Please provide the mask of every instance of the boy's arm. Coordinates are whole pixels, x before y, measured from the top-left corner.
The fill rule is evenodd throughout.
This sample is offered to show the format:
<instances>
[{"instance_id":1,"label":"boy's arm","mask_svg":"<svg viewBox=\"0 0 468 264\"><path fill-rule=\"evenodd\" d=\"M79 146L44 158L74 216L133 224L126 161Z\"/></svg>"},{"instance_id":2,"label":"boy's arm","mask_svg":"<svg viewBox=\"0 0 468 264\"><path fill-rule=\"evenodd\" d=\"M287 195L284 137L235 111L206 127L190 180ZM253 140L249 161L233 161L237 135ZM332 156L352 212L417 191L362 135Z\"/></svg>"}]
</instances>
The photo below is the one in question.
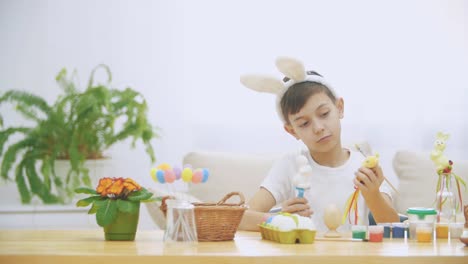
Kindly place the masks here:
<instances>
[{"instance_id":1,"label":"boy's arm","mask_svg":"<svg viewBox=\"0 0 468 264\"><path fill-rule=\"evenodd\" d=\"M372 196L363 196L369 209L372 213L376 223L383 223L400 222L399 217L397 211L393 208L391 199L388 194L380 192L376 195Z\"/></svg>"},{"instance_id":2,"label":"boy's arm","mask_svg":"<svg viewBox=\"0 0 468 264\"><path fill-rule=\"evenodd\" d=\"M393 207L391 199L387 194L380 192L380 186L384 179L383 173L381 167L377 166L376 168L372 169L366 168L364 167L360 168L358 172L356 172L356 177L354 181L354 184L359 187L367 205L370 210L371 211L376 222L380 223L399 222L399 217L397 212Z\"/></svg>"},{"instance_id":3,"label":"boy's arm","mask_svg":"<svg viewBox=\"0 0 468 264\"><path fill-rule=\"evenodd\" d=\"M249 208L245 212L239 226L239 230L254 231L259 231L258 225L262 223L265 218L269 216L268 212L276 203L275 199L271 193L264 188L260 188L249 202Z\"/></svg>"}]
</instances>

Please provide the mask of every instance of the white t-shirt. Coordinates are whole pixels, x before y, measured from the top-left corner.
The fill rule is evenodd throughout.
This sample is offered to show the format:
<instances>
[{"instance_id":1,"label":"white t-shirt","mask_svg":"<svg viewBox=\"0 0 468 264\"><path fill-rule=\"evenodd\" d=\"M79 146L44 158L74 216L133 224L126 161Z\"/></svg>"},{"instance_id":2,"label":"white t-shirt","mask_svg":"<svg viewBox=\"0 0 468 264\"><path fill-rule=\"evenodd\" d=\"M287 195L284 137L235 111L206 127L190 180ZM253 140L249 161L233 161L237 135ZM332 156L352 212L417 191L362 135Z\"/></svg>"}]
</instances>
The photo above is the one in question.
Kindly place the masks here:
<instances>
[{"instance_id":1,"label":"white t-shirt","mask_svg":"<svg viewBox=\"0 0 468 264\"><path fill-rule=\"evenodd\" d=\"M308 150L301 150L300 153L291 153L286 155L275 163L262 183L261 186L269 191L275 199L277 204L281 204L284 201L292 198L297 197L297 191L293 183L293 179L297 172L296 157L300 154L304 155L307 159L312 169L312 176L309 177L311 188L305 191L304 196L308 201L311 208L314 212L312 216L316 225L318 231L324 231L328 230L323 221L325 208L329 205L334 204L339 208L342 217L345 210L346 201L355 190L353 180L355 176L355 172L361 167L364 158L360 153L350 150L350 157L344 164L338 167L328 167L317 164L312 158ZM368 225L368 216L369 210L366 205L363 196L359 195L358 202L359 224ZM391 197L389 186L383 182L380 188L381 192L387 193ZM350 230L350 225L347 218L346 223L338 228L339 231ZM354 224L354 212L351 220Z\"/></svg>"}]
</instances>

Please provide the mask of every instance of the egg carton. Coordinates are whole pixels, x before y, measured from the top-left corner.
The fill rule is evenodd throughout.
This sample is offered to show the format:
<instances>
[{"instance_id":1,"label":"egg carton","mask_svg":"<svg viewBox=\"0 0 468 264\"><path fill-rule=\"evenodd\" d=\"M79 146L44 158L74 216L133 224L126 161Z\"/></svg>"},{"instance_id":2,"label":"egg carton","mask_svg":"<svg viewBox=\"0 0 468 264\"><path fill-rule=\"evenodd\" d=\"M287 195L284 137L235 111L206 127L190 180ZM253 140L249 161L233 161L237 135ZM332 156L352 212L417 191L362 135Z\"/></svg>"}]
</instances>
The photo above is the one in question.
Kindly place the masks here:
<instances>
[{"instance_id":1,"label":"egg carton","mask_svg":"<svg viewBox=\"0 0 468 264\"><path fill-rule=\"evenodd\" d=\"M262 239L274 241L283 244L293 244L297 243L306 244L310 244L314 242L316 233L316 230L301 229L297 229L289 231L283 231L277 230L261 225L260 226L260 231Z\"/></svg>"}]
</instances>

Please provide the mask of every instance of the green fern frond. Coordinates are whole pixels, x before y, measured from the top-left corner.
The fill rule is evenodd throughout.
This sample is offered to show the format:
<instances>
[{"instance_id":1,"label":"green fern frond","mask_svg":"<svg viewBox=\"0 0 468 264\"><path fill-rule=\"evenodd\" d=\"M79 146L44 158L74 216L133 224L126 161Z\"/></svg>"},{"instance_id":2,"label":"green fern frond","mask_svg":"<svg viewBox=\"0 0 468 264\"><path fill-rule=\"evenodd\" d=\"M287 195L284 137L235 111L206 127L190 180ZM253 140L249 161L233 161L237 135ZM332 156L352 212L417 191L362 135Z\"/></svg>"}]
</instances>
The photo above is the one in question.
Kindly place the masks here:
<instances>
[{"instance_id":1,"label":"green fern frond","mask_svg":"<svg viewBox=\"0 0 468 264\"><path fill-rule=\"evenodd\" d=\"M26 161L25 165L26 173L29 183L31 187L31 191L35 194L38 195L45 204L52 204L60 202L60 199L55 195L50 192L45 185L38 175L35 167L36 161L33 157L28 159L24 161Z\"/></svg>"},{"instance_id":2,"label":"green fern frond","mask_svg":"<svg viewBox=\"0 0 468 264\"><path fill-rule=\"evenodd\" d=\"M30 189L27 186L25 177L23 173L25 163L26 162L22 161L17 166L15 170L15 179L18 191L20 195L21 201L24 205L30 203L32 198Z\"/></svg>"},{"instance_id":3,"label":"green fern frond","mask_svg":"<svg viewBox=\"0 0 468 264\"><path fill-rule=\"evenodd\" d=\"M40 122L39 114L33 109L21 103L18 103L15 109L22 114L22 116L29 120L35 121L36 122Z\"/></svg>"},{"instance_id":4,"label":"green fern frond","mask_svg":"<svg viewBox=\"0 0 468 264\"><path fill-rule=\"evenodd\" d=\"M34 146L35 140L32 138L26 138L10 146L9 147L3 156L3 159L1 165L0 172L0 176L5 179L9 178L8 177L8 173L12 167L16 160L16 157L19 152Z\"/></svg>"},{"instance_id":5,"label":"green fern frond","mask_svg":"<svg viewBox=\"0 0 468 264\"><path fill-rule=\"evenodd\" d=\"M0 99L0 105L5 102L13 102L19 103L25 106L26 107L35 107L37 108L46 114L50 112L51 108L50 107L44 99L28 92L22 91L17 91L11 90L13 91L8 91L1 96Z\"/></svg>"},{"instance_id":6,"label":"green fern frond","mask_svg":"<svg viewBox=\"0 0 468 264\"><path fill-rule=\"evenodd\" d=\"M2 131L0 131L0 157L2 154L4 145L10 136L16 133L20 133L27 134L32 131L30 130L32 129L25 127L10 127L12 128L8 128Z\"/></svg>"},{"instance_id":7,"label":"green fern frond","mask_svg":"<svg viewBox=\"0 0 468 264\"><path fill-rule=\"evenodd\" d=\"M108 78L107 83L110 84L112 80L112 74L109 67L107 65L103 64L100 64L94 68L91 73L88 83L88 88L92 87L94 82L94 77L95 73L98 69L102 68L106 71Z\"/></svg>"}]
</instances>

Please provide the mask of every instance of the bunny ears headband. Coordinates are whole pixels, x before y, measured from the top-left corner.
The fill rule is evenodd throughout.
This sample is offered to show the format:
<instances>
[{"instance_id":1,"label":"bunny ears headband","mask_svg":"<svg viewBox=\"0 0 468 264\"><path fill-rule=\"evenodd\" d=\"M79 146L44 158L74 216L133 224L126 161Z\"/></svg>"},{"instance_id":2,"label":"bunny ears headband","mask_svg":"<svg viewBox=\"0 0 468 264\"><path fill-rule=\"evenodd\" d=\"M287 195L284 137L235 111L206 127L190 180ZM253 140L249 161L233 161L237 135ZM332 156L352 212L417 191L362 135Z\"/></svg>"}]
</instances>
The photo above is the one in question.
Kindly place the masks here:
<instances>
[{"instance_id":1,"label":"bunny ears headband","mask_svg":"<svg viewBox=\"0 0 468 264\"><path fill-rule=\"evenodd\" d=\"M240 77L241 83L248 88L260 92L271 93L276 95L276 110L281 120L286 123L282 114L280 103L283 96L288 89L296 83L311 82L319 83L325 86L336 96L336 94L330 85L325 81L323 77L313 72L306 72L303 64L298 60L287 57L278 57L276 60L276 66L280 72L284 74L289 80L284 82L273 77L262 75L244 75Z\"/></svg>"}]
</instances>

